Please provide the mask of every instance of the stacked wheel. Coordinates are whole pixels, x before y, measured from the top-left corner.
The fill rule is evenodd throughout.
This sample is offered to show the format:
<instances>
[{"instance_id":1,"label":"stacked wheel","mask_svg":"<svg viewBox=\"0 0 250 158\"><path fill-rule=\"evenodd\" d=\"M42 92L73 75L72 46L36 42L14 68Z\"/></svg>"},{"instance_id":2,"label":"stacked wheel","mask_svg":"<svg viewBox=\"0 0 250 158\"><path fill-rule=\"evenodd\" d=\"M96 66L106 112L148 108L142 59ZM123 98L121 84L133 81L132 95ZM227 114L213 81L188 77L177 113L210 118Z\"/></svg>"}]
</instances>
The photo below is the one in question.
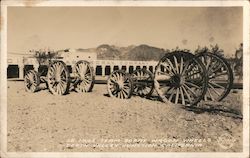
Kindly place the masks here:
<instances>
[{"instance_id":1,"label":"stacked wheel","mask_svg":"<svg viewBox=\"0 0 250 158\"><path fill-rule=\"evenodd\" d=\"M133 80L134 88L134 94L139 96L148 98L151 97L152 94L154 89L154 79L153 74L149 71L145 69L138 69L133 72L131 76Z\"/></svg>"},{"instance_id":2,"label":"stacked wheel","mask_svg":"<svg viewBox=\"0 0 250 158\"><path fill-rule=\"evenodd\" d=\"M192 106L197 104L203 98L206 93L207 87L207 78L205 66L201 62L201 61L192 54L188 52L180 50L177 50L172 52L165 55L159 62L156 68L154 76L155 76L154 81L154 86L158 94L162 101L170 103L186 105Z\"/></svg>"},{"instance_id":3,"label":"stacked wheel","mask_svg":"<svg viewBox=\"0 0 250 158\"><path fill-rule=\"evenodd\" d=\"M75 90L78 92L90 92L92 89L94 85L94 80L95 80L94 76L94 72L92 67L90 66L89 62L81 60L82 61L78 61L73 68L73 73L77 74L76 75L75 77L76 77L73 84L74 84Z\"/></svg>"},{"instance_id":4,"label":"stacked wheel","mask_svg":"<svg viewBox=\"0 0 250 158\"><path fill-rule=\"evenodd\" d=\"M53 61L48 68L47 77L47 81L48 87L51 93L57 95L63 95L67 93L68 93L70 83L69 72L65 63L61 61Z\"/></svg>"},{"instance_id":5,"label":"stacked wheel","mask_svg":"<svg viewBox=\"0 0 250 158\"><path fill-rule=\"evenodd\" d=\"M122 70L117 70L113 72L112 72L107 82L109 96L111 97L115 97L121 99L126 99L130 98L133 92L133 82L129 74Z\"/></svg>"},{"instance_id":6,"label":"stacked wheel","mask_svg":"<svg viewBox=\"0 0 250 158\"><path fill-rule=\"evenodd\" d=\"M199 53L197 56L202 62L205 66L208 77L208 83L207 92L204 97L203 99L206 101L222 101L229 93L232 87L233 83L233 73L230 66L224 58L216 54L208 52L203 52L205 53Z\"/></svg>"},{"instance_id":7,"label":"stacked wheel","mask_svg":"<svg viewBox=\"0 0 250 158\"><path fill-rule=\"evenodd\" d=\"M34 70L30 70L26 72L24 79L25 86L25 90L28 92L32 92L33 93L37 91L38 89L38 87L40 83L40 79L38 73Z\"/></svg>"}]
</instances>

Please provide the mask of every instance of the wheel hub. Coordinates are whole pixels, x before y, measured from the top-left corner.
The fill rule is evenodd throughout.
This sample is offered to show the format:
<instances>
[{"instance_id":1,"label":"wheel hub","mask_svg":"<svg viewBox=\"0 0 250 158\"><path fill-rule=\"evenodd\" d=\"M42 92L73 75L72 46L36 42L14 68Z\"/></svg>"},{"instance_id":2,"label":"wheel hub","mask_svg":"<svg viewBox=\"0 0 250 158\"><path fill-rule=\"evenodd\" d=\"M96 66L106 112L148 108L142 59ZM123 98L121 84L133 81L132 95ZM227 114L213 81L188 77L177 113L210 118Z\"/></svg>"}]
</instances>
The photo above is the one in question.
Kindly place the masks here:
<instances>
[{"instance_id":1,"label":"wheel hub","mask_svg":"<svg viewBox=\"0 0 250 158\"><path fill-rule=\"evenodd\" d=\"M123 89L124 85L124 83L120 80L118 81L117 81L115 85L116 89L118 89L120 91Z\"/></svg>"},{"instance_id":2,"label":"wheel hub","mask_svg":"<svg viewBox=\"0 0 250 158\"><path fill-rule=\"evenodd\" d=\"M61 81L61 77L60 74L56 74L55 79L56 82L60 82Z\"/></svg>"},{"instance_id":3,"label":"wheel hub","mask_svg":"<svg viewBox=\"0 0 250 158\"><path fill-rule=\"evenodd\" d=\"M170 82L174 85L173 86L177 87L181 87L183 84L185 80L184 79L181 75L178 74L173 76L170 78Z\"/></svg>"}]
</instances>

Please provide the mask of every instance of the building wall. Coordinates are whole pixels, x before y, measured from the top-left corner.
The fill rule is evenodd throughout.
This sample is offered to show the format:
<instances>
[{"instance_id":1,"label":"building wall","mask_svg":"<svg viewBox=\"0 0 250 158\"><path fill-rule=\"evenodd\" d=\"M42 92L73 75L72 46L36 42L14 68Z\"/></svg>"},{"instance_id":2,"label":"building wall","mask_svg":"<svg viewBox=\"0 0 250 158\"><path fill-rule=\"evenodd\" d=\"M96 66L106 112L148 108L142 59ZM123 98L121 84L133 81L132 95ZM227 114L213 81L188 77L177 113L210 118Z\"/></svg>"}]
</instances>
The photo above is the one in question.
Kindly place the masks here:
<instances>
[{"instance_id":1,"label":"building wall","mask_svg":"<svg viewBox=\"0 0 250 158\"><path fill-rule=\"evenodd\" d=\"M115 70L120 70L122 69L129 73L139 68L144 68L153 72L158 62L154 61L134 61L112 60L97 60L96 53L88 53L76 52L72 53L66 52L59 55L64 58L60 59L61 60L65 62L69 69L71 69L77 61L81 60L85 60L89 62L93 68L94 71L97 76L106 76L113 72ZM41 67L35 58L30 55L21 55L12 54L8 55L8 75L7 73L8 78L14 77L15 78L18 76L19 79L23 79L24 75L27 70L33 69L40 72Z\"/></svg>"}]
</instances>

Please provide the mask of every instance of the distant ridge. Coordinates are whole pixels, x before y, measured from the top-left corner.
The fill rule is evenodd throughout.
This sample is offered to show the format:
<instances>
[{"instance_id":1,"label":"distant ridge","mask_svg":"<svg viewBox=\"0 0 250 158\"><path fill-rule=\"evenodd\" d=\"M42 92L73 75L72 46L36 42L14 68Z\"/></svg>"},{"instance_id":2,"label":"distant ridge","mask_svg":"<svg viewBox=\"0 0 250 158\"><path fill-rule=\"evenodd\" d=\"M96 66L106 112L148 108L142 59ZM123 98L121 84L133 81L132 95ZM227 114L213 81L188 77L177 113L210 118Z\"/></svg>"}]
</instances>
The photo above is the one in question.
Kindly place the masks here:
<instances>
[{"instance_id":1,"label":"distant ridge","mask_svg":"<svg viewBox=\"0 0 250 158\"><path fill-rule=\"evenodd\" d=\"M105 44L101 44L103 45L99 45L97 48L83 49L77 49L84 52L87 51L92 52L96 52L97 54L97 59L108 60L127 60L146 61L150 61L152 60L159 61L160 58L163 57L166 52L165 50L160 48L154 47L147 45L144 44L136 46L135 45L131 45L126 47L120 47L113 45Z\"/></svg>"}]
</instances>

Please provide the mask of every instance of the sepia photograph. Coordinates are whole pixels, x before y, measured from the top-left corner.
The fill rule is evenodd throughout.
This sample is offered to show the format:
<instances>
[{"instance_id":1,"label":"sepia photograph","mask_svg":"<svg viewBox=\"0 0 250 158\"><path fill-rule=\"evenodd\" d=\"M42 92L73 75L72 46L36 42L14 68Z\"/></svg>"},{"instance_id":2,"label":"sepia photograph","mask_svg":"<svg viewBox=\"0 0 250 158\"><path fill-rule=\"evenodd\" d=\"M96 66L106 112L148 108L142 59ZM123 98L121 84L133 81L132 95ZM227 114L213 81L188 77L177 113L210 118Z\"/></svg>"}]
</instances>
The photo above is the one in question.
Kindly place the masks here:
<instances>
[{"instance_id":1,"label":"sepia photograph","mask_svg":"<svg viewBox=\"0 0 250 158\"><path fill-rule=\"evenodd\" d=\"M5 3L1 4L1 64L1 157L73 157L95 157L158 157L177 156L202 157L249 157L249 66L249 20L249 5L247 1L217 3L187 2L183 3L145 2L98 1L94 3L83 1L79 3L71 1L65 2L27 1L19 3Z\"/></svg>"}]
</instances>

